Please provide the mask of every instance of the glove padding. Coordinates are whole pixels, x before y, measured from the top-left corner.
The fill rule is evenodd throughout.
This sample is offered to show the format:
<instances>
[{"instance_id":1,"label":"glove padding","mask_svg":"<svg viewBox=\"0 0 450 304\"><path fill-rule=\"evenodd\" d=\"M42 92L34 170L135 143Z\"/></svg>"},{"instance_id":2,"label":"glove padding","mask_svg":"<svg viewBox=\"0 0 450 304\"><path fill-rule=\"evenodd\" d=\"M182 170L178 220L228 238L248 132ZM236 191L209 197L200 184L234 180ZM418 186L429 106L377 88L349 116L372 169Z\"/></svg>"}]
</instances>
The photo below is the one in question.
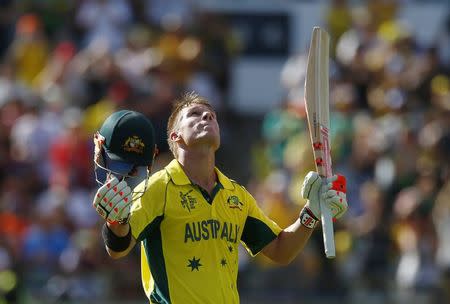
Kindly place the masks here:
<instances>
[{"instance_id":1,"label":"glove padding","mask_svg":"<svg viewBox=\"0 0 450 304\"><path fill-rule=\"evenodd\" d=\"M325 183L322 183L322 179L317 172L310 171L306 176L302 186L301 193L302 197L307 200L305 207L309 209L316 219L320 220L321 216L320 207L320 197L326 207L330 208L334 219L340 218L347 211L348 207L346 196L346 181L344 176L340 175L334 175L327 179Z\"/></svg>"},{"instance_id":2,"label":"glove padding","mask_svg":"<svg viewBox=\"0 0 450 304\"><path fill-rule=\"evenodd\" d=\"M109 223L126 223L129 217L132 198L131 189L125 181L120 181L115 177L113 177L101 187L98 190L93 201L93 206L97 213Z\"/></svg>"}]
</instances>

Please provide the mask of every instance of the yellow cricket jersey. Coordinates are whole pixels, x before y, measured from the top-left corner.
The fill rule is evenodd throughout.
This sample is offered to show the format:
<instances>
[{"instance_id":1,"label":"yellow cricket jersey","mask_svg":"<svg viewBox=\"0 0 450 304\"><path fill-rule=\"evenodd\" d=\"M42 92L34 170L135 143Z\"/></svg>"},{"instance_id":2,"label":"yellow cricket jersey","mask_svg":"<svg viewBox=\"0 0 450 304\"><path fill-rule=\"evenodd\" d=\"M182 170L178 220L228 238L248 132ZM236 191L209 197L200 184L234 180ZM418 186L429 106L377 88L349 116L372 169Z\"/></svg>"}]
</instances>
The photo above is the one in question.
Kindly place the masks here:
<instances>
[{"instance_id":1,"label":"yellow cricket jersey","mask_svg":"<svg viewBox=\"0 0 450 304\"><path fill-rule=\"evenodd\" d=\"M190 181L177 160L173 160L168 166L151 176L146 193L133 204L130 221L133 236L141 243L141 254L142 281L146 293L152 303L215 303L240 303L236 284L238 271L238 245L241 241L252 255L257 254L262 248L276 238L282 229L262 213L253 197L241 186L224 175L216 168L218 182L211 195Z\"/></svg>"}]
</instances>

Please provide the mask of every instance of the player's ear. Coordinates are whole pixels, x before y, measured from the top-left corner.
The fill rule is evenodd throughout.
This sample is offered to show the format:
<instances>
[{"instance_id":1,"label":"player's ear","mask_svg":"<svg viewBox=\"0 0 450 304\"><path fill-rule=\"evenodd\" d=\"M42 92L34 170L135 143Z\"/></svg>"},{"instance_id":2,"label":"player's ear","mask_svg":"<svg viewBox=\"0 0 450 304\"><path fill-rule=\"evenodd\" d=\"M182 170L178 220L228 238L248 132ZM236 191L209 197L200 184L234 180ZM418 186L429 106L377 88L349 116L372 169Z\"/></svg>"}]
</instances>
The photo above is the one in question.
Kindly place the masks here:
<instances>
[{"instance_id":1,"label":"player's ear","mask_svg":"<svg viewBox=\"0 0 450 304\"><path fill-rule=\"evenodd\" d=\"M180 134L174 131L170 134L170 140L174 142L176 142L180 140L181 138Z\"/></svg>"}]
</instances>

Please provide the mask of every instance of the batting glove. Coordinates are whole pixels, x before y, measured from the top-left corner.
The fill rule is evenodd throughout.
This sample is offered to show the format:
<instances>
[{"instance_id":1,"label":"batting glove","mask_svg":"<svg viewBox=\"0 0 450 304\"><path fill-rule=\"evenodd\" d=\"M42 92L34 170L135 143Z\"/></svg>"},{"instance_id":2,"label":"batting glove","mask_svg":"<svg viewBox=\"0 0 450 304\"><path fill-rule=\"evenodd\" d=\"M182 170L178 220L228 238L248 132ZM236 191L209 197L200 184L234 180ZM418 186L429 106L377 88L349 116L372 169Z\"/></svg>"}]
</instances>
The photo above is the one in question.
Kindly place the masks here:
<instances>
[{"instance_id":1,"label":"batting glove","mask_svg":"<svg viewBox=\"0 0 450 304\"><path fill-rule=\"evenodd\" d=\"M324 201L325 207L330 208L334 219L340 218L347 211L348 207L346 196L346 181L344 176L340 175L334 175L327 179L325 183L322 183L322 179L317 172L311 171L306 176L301 190L301 194L304 199L307 199L307 203L305 207L310 214L314 216L315 220L319 220L321 215L320 208L320 200Z\"/></svg>"},{"instance_id":2,"label":"batting glove","mask_svg":"<svg viewBox=\"0 0 450 304\"><path fill-rule=\"evenodd\" d=\"M115 176L109 180L101 187L98 190L93 201L93 206L97 213L109 223L127 223L129 217L132 198L131 195L131 189L125 181L119 181Z\"/></svg>"}]
</instances>

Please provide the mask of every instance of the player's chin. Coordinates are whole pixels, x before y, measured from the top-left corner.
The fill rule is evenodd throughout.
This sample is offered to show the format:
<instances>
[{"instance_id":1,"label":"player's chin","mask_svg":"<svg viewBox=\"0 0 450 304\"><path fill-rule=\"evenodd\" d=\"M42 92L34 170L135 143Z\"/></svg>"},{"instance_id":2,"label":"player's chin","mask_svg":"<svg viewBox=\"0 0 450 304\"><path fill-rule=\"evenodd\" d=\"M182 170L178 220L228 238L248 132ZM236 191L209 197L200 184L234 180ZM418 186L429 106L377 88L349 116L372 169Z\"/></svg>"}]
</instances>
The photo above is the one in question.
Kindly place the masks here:
<instances>
[{"instance_id":1,"label":"player's chin","mask_svg":"<svg viewBox=\"0 0 450 304\"><path fill-rule=\"evenodd\" d=\"M220 145L220 140L216 142L214 146L213 144L213 148L215 152L216 151L219 149Z\"/></svg>"},{"instance_id":2,"label":"player's chin","mask_svg":"<svg viewBox=\"0 0 450 304\"><path fill-rule=\"evenodd\" d=\"M203 137L199 138L199 142L200 142L205 145L211 146L214 150L215 152L220 146L220 137L212 134L207 134L209 135L201 136Z\"/></svg>"}]
</instances>

